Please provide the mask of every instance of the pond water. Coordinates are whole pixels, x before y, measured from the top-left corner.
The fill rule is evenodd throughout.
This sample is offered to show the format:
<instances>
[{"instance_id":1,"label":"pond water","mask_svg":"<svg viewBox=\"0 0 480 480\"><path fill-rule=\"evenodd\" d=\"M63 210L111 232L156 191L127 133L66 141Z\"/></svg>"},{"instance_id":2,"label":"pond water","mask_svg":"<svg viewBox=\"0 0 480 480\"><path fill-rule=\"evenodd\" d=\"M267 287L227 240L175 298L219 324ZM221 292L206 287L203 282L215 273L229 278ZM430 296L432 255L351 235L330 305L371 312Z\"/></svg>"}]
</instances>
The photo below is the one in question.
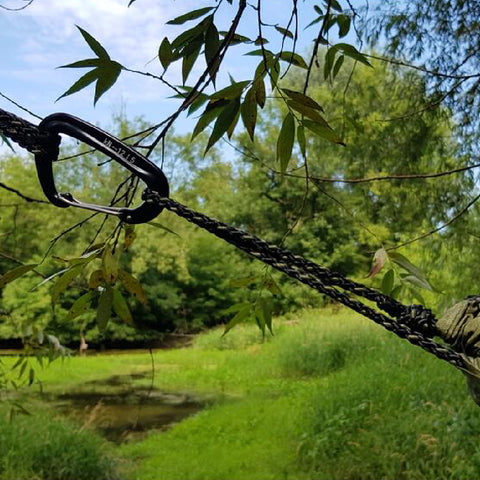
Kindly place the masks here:
<instances>
[{"instance_id":1,"label":"pond water","mask_svg":"<svg viewBox=\"0 0 480 480\"><path fill-rule=\"evenodd\" d=\"M85 383L80 390L56 395L44 395L43 398L56 407L57 411L78 422L85 428L90 428L97 431L110 441L117 443L142 439L150 430L163 430L191 415L197 413L214 400L210 397L201 397L187 393L169 392L164 392L143 384L136 384L134 380L141 380L145 375L133 375L115 376L105 380Z\"/></svg>"}]
</instances>

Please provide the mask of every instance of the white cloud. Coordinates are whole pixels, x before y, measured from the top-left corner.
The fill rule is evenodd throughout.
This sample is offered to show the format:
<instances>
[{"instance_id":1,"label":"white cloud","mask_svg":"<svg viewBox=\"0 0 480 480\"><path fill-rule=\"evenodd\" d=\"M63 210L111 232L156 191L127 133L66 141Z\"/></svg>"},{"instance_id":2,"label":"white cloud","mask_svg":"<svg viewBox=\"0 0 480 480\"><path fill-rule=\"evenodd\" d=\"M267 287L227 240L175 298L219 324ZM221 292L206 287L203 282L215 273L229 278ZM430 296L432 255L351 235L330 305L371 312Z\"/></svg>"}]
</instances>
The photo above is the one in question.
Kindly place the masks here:
<instances>
[{"instance_id":1,"label":"white cloud","mask_svg":"<svg viewBox=\"0 0 480 480\"><path fill-rule=\"evenodd\" d=\"M79 25L90 33L102 43L115 59L130 66L142 66L156 54L161 37L165 22L178 12L182 11L197 2L161 2L157 0L139 0L127 9L128 0L49 0L47 7L45 1L38 0L21 13L23 18L28 18L35 26L35 30L29 29L29 42L25 44L24 52L51 55L52 49L70 50L75 52L72 56L72 60L77 59L79 46L87 57L91 55L89 49L74 26Z\"/></svg>"}]
</instances>

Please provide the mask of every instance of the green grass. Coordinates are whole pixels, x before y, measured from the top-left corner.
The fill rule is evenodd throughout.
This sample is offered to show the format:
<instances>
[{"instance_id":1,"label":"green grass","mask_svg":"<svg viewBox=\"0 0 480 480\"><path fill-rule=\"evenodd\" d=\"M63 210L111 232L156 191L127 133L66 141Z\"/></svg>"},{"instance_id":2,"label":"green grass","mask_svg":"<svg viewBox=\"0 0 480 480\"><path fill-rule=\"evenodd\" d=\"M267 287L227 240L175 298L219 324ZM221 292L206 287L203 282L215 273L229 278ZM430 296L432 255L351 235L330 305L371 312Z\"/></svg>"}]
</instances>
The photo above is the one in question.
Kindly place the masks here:
<instances>
[{"instance_id":1,"label":"green grass","mask_svg":"<svg viewBox=\"0 0 480 480\"><path fill-rule=\"evenodd\" d=\"M162 358L169 367L157 375L157 382L170 388L216 391L233 394L233 400L222 402L162 434L153 434L143 442L124 446L121 451L138 466L128 473L131 478L140 480L157 479L302 479L306 478L327 479L471 479L480 477L480 411L468 396L462 375L442 362L360 318L345 312L333 316L327 312L307 312L281 325L276 336L259 345L252 343L253 327L243 326L224 339L217 330L200 337L193 348L180 356L180 352L169 352ZM175 359L180 367L176 371L172 369Z\"/></svg>"},{"instance_id":2,"label":"green grass","mask_svg":"<svg viewBox=\"0 0 480 480\"><path fill-rule=\"evenodd\" d=\"M277 321L275 336L262 338L253 325L240 326L223 338L220 329L201 334L190 348L155 353L155 387L167 391L182 391L209 395L217 399L211 406L164 432L152 432L145 440L120 446L115 452L122 458L123 476L131 480L201 480L336 479L347 480L390 479L480 479L480 410L469 397L462 375L450 366L354 314L343 310L336 314L325 311L309 311ZM97 380L113 375L145 371L151 373L150 355L127 355L74 358L58 363L41 373L46 391L68 390L85 380ZM135 382L149 382L149 377Z\"/></svg>"},{"instance_id":3,"label":"green grass","mask_svg":"<svg viewBox=\"0 0 480 480\"><path fill-rule=\"evenodd\" d=\"M31 410L28 416L15 416L12 420L7 420L8 410L5 406L0 409L0 480L111 480L117 477L115 472L116 468L112 450L106 442L94 433L80 429L76 426L64 420L55 417L53 412L45 409L40 410Z\"/></svg>"}]
</instances>

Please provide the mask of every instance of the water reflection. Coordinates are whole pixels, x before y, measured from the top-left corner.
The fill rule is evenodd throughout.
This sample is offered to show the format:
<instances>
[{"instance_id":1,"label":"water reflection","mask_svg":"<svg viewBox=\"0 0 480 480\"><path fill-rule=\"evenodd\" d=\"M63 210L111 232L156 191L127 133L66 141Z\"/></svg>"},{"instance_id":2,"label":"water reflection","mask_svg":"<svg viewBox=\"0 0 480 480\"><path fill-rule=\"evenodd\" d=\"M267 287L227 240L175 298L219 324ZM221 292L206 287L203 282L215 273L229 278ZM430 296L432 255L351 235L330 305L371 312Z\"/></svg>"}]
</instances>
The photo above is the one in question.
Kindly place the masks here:
<instances>
[{"instance_id":1,"label":"water reflection","mask_svg":"<svg viewBox=\"0 0 480 480\"><path fill-rule=\"evenodd\" d=\"M151 430L163 430L191 415L203 409L213 399L185 393L163 392L146 385L135 385L132 381L132 375L110 377L106 380L91 382L83 386L81 391L75 391L49 397L48 401L53 403L59 412L77 421L85 428L95 429L110 441L117 443L141 439ZM145 376L138 374L133 376L134 379L140 379Z\"/></svg>"}]
</instances>

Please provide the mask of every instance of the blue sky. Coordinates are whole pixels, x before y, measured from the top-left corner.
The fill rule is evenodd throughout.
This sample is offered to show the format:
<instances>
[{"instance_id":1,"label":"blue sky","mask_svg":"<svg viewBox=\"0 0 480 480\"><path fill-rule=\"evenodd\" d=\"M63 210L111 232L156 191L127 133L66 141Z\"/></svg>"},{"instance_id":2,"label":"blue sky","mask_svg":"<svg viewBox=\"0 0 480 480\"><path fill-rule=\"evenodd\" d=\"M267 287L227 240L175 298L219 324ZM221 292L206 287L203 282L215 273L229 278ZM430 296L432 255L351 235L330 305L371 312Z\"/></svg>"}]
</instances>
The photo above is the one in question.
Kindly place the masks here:
<instances>
[{"instance_id":1,"label":"blue sky","mask_svg":"<svg viewBox=\"0 0 480 480\"><path fill-rule=\"evenodd\" d=\"M179 101L166 98L172 93L158 81L124 72L116 85L93 106L93 86L55 103L57 98L78 78L82 70L56 69L61 65L93 56L76 28L76 24L85 29L100 41L115 60L128 67L160 74L162 70L158 60L154 60L163 37L167 35L171 40L190 24L179 26L165 26L166 21L189 10L216 3L185 0L138 0L128 9L126 0L35 0L28 8L18 12L0 11L0 25L2 52L2 67L0 73L0 92L10 97L42 117L57 111L69 112L93 123L108 126L113 113L123 106L128 116L143 115L148 121L159 122L174 110ZM228 83L227 71L237 80L249 79L259 59L242 55L249 48L233 47L226 61L217 86ZM264 21L285 26L289 16L291 3L287 0L263 0ZM257 35L255 12L249 8L237 32L253 37ZM235 10L237 2L232 6L225 2L218 14L218 24L227 30ZM302 35L297 48L301 52L306 52L315 34L314 28ZM299 2L303 19L303 26L314 18L311 4ZM173 83L180 84L180 65L174 64L169 77ZM176 131L185 132L192 128L192 121L179 120ZM4 99L0 98L0 108L25 115ZM20 7L25 0L0 0L1 6ZM204 65L200 62L192 73L191 78L202 71Z\"/></svg>"}]
</instances>

